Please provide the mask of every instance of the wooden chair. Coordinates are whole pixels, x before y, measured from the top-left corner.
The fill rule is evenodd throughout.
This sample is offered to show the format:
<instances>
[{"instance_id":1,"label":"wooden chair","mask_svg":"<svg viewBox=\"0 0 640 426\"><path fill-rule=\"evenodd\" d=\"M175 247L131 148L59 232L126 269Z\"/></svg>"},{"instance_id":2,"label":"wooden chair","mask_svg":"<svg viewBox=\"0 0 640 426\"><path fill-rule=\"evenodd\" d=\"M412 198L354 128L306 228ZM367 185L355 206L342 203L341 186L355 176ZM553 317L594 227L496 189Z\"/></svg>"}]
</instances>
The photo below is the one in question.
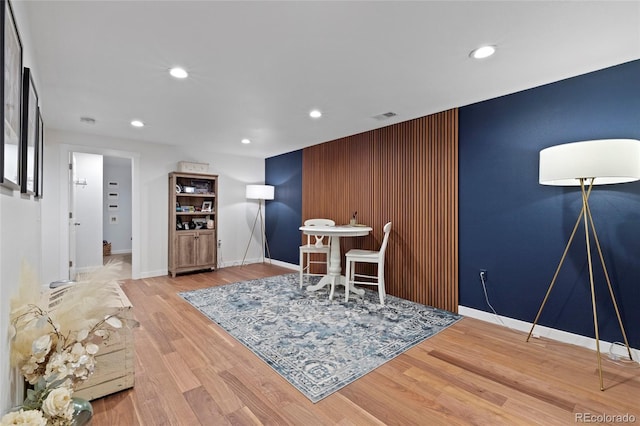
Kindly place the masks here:
<instances>
[{"instance_id":1,"label":"wooden chair","mask_svg":"<svg viewBox=\"0 0 640 426\"><path fill-rule=\"evenodd\" d=\"M300 275L300 289L303 285L304 276L314 276L325 275L328 273L330 254L330 238L328 237L307 235L307 244L301 245L299 249ZM309 219L304 222L304 226L335 226L335 221L328 219ZM311 273L311 266L314 264L324 264L326 269L325 274ZM324 260L311 260L312 254L318 254L318 253L326 255Z\"/></svg>"},{"instance_id":2,"label":"wooden chair","mask_svg":"<svg viewBox=\"0 0 640 426\"><path fill-rule=\"evenodd\" d=\"M348 302L350 289L354 284L367 285L376 285L378 288L379 297L381 305L384 305L385 292L384 269L385 253L392 224L390 221L383 226L384 235L382 243L379 251L356 249L349 250L346 254L345 294L345 302ZM377 275L355 274L356 263L373 263L377 264ZM356 281L356 278L364 279L367 281Z\"/></svg>"}]
</instances>

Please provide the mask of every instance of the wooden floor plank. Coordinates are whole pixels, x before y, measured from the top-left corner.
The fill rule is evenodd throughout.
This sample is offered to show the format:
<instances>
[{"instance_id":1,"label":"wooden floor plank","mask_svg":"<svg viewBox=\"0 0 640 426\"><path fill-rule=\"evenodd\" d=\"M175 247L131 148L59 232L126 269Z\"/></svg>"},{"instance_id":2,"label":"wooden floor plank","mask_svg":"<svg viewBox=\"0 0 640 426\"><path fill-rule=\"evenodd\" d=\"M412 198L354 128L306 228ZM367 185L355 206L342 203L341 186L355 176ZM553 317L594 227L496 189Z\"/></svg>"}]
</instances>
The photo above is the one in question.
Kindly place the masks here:
<instances>
[{"instance_id":1,"label":"wooden floor plank","mask_svg":"<svg viewBox=\"0 0 640 426\"><path fill-rule=\"evenodd\" d=\"M135 387L94 401L93 426L178 425L407 425L530 424L559 425L574 423L577 415L633 415L640 422L640 368L630 368L602 359L606 391L599 391L595 352L545 339L533 339L527 344L525 333L469 318L464 319L319 402L314 404L244 346L182 299L178 292L293 272L267 263L239 267L223 268L212 272L124 281L123 288L133 305L134 315L141 325L133 331L136 357Z\"/></svg>"}]
</instances>

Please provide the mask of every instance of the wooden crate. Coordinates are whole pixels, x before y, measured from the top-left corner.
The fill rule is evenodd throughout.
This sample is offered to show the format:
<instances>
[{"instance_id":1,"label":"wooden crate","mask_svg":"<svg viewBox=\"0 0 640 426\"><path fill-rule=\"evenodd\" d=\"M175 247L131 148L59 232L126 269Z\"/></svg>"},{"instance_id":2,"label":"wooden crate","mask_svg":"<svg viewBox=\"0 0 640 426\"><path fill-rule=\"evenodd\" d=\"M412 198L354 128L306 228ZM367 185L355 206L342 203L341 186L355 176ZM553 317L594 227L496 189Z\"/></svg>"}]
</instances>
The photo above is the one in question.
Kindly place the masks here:
<instances>
[{"instance_id":1,"label":"wooden crate","mask_svg":"<svg viewBox=\"0 0 640 426\"><path fill-rule=\"evenodd\" d=\"M134 374L135 356L133 342L133 334L130 327L122 327L117 334L113 334L106 342L100 345L100 349L96 356L96 366L93 374L88 380L78 386L73 396L89 400L93 400L134 386ZM133 319L132 304L117 283L112 283L113 291L118 294L117 307L120 311L120 316L125 319ZM56 293L57 289L52 291L51 295Z\"/></svg>"}]
</instances>

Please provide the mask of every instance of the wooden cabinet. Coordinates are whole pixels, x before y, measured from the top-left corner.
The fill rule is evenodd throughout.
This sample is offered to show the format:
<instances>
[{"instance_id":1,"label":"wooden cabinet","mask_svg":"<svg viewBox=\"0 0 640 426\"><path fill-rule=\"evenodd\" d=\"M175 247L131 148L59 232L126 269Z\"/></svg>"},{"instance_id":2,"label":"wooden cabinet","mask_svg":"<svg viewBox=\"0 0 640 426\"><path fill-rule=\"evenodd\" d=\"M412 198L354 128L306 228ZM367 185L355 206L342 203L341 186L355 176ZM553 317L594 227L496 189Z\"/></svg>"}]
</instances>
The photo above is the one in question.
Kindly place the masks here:
<instances>
[{"instance_id":1,"label":"wooden cabinet","mask_svg":"<svg viewBox=\"0 0 640 426\"><path fill-rule=\"evenodd\" d=\"M217 269L217 175L171 172L169 176L169 238L168 271L174 278L178 273L209 269Z\"/></svg>"}]
</instances>

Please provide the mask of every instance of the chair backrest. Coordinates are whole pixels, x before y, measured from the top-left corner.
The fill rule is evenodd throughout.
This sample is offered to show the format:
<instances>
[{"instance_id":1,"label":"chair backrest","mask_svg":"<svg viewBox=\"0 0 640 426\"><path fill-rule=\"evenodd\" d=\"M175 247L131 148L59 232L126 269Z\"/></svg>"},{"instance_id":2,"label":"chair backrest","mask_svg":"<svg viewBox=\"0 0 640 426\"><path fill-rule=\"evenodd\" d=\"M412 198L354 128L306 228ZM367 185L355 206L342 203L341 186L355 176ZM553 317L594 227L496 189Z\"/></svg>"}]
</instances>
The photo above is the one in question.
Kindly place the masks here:
<instances>
[{"instance_id":1,"label":"chair backrest","mask_svg":"<svg viewBox=\"0 0 640 426\"><path fill-rule=\"evenodd\" d=\"M384 225L383 229L384 233L383 241L380 248L379 253L379 257L380 261L383 261L388 241L388 240L392 225L392 222L389 222Z\"/></svg>"},{"instance_id":2,"label":"chair backrest","mask_svg":"<svg viewBox=\"0 0 640 426\"><path fill-rule=\"evenodd\" d=\"M316 218L314 219L309 219L304 221L304 226L335 226L335 221L330 219ZM313 245L324 244L324 236L314 236L313 244L312 242L311 235L307 235L307 245Z\"/></svg>"}]
</instances>

